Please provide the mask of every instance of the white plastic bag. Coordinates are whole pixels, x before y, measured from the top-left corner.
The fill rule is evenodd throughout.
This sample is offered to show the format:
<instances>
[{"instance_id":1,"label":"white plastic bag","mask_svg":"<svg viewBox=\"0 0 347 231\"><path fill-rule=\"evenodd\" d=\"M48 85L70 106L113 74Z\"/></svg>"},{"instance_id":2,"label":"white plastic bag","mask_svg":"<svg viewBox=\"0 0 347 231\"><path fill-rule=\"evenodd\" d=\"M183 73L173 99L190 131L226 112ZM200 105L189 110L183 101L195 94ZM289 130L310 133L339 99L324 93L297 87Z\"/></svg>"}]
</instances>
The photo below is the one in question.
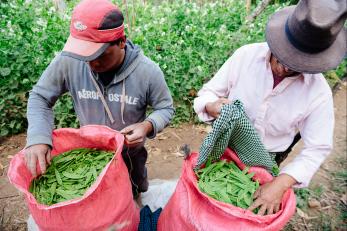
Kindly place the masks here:
<instances>
[{"instance_id":1,"label":"white plastic bag","mask_svg":"<svg viewBox=\"0 0 347 231\"><path fill-rule=\"evenodd\" d=\"M177 184L178 180L179 179L167 180L155 179L149 181L149 187L147 192L141 194L142 204L144 205L148 205L153 212L159 208L164 208L171 196L173 194Z\"/></svg>"}]
</instances>

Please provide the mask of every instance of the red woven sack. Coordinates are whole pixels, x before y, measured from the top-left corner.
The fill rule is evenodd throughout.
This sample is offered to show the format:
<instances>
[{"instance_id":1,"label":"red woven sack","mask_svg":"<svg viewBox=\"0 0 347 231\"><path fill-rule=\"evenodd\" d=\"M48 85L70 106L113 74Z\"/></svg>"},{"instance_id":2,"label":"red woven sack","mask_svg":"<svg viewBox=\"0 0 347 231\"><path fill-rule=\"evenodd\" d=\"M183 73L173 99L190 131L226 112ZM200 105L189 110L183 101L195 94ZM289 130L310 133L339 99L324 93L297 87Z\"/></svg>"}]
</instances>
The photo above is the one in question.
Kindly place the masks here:
<instances>
[{"instance_id":1,"label":"red woven sack","mask_svg":"<svg viewBox=\"0 0 347 231\"><path fill-rule=\"evenodd\" d=\"M83 197L58 203L50 206L39 204L28 189L33 177L25 165L24 154L24 150L17 153L11 161L8 172L8 178L13 185L25 194L25 198L30 211L36 223L41 230L50 231L67 230L71 231L88 230L106 230L112 226L117 230L127 230L132 231L137 229L139 222L139 210L136 206L133 200L131 186L127 169L121 155L124 139L122 134L104 126L91 125L76 129L68 128L58 129L53 131L53 144L52 157L72 149L81 148L95 148L113 151L114 155L113 159L107 164L94 183L85 193Z\"/></svg>"},{"instance_id":2,"label":"red woven sack","mask_svg":"<svg viewBox=\"0 0 347 231\"><path fill-rule=\"evenodd\" d=\"M279 230L285 226L295 212L296 205L296 201L294 193L292 189L286 191L282 199L281 209L276 214L261 216L241 208L234 206L230 204L218 201L208 196L199 190L197 183L197 178L193 170L198 157L198 153L192 153L189 158L185 161L180 178L174 193L165 207L158 221L158 231L191 231L195 230L204 231L226 231L235 230L239 231L243 230L247 231L256 230ZM249 172L255 172L254 180L259 180L260 185L272 180L272 176L264 169L259 167L251 167ZM235 162L240 169L244 169L245 165L240 160L234 152L229 149L227 149L221 159L231 160Z\"/></svg>"}]
</instances>

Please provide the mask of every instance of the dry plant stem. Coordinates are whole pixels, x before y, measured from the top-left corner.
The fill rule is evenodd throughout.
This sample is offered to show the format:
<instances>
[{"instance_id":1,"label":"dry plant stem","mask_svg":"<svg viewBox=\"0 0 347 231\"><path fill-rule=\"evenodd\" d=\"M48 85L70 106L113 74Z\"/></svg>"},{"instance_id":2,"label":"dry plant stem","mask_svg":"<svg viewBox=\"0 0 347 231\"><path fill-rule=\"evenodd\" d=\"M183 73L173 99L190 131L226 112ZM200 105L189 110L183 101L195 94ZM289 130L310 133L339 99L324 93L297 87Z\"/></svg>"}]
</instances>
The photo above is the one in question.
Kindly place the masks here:
<instances>
[{"instance_id":1,"label":"dry plant stem","mask_svg":"<svg viewBox=\"0 0 347 231\"><path fill-rule=\"evenodd\" d=\"M129 17L129 13L128 9L127 0L123 0L123 4L125 5L126 9L126 20L128 24L128 30L129 36L131 39L131 31L132 33L131 26L131 22Z\"/></svg>"},{"instance_id":2,"label":"dry plant stem","mask_svg":"<svg viewBox=\"0 0 347 231\"><path fill-rule=\"evenodd\" d=\"M251 2L253 1L249 0L246 0L246 4L245 8L246 6L246 11L247 15L249 15L251 7Z\"/></svg>"},{"instance_id":3,"label":"dry plant stem","mask_svg":"<svg viewBox=\"0 0 347 231\"><path fill-rule=\"evenodd\" d=\"M6 199L20 196L18 195L12 195L8 196L0 197L0 201L2 199Z\"/></svg>"},{"instance_id":4,"label":"dry plant stem","mask_svg":"<svg viewBox=\"0 0 347 231\"><path fill-rule=\"evenodd\" d=\"M306 222L305 218L302 218L302 219L304 223L305 229L308 230L309 230L308 226Z\"/></svg>"},{"instance_id":5,"label":"dry plant stem","mask_svg":"<svg viewBox=\"0 0 347 231\"><path fill-rule=\"evenodd\" d=\"M132 9L132 29L135 30L136 18L136 5L135 7L136 2L137 1L133 0Z\"/></svg>"},{"instance_id":6,"label":"dry plant stem","mask_svg":"<svg viewBox=\"0 0 347 231\"><path fill-rule=\"evenodd\" d=\"M256 8L251 15L247 16L246 20L250 23L254 21L257 16L261 14L263 10L267 7L272 0L262 0L257 6Z\"/></svg>"}]
</instances>

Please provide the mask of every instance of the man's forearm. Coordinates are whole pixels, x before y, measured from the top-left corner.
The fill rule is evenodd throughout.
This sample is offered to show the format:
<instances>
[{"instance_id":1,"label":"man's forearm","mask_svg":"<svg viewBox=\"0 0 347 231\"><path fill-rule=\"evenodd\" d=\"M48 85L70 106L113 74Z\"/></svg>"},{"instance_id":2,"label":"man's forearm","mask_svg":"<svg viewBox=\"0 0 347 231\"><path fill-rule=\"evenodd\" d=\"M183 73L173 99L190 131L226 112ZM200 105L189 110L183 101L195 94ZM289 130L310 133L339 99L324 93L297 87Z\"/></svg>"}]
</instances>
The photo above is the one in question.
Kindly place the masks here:
<instances>
[{"instance_id":1,"label":"man's forearm","mask_svg":"<svg viewBox=\"0 0 347 231\"><path fill-rule=\"evenodd\" d=\"M28 102L27 111L27 117L29 126L28 127L27 138L27 142L26 147L36 144L47 144L52 146L52 132L54 125L54 118L52 108L50 108L46 101L41 96L34 92L31 92Z\"/></svg>"}]
</instances>

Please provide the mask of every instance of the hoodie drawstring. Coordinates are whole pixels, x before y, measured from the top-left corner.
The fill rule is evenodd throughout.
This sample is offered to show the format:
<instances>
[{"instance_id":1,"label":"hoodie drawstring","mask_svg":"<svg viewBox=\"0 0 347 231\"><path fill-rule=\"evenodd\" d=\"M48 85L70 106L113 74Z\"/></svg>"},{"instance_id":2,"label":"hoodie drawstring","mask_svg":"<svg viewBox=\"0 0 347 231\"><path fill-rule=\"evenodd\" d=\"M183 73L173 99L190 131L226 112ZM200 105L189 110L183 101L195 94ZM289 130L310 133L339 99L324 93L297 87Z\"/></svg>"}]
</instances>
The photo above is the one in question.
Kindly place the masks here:
<instances>
[{"instance_id":1,"label":"hoodie drawstring","mask_svg":"<svg viewBox=\"0 0 347 231\"><path fill-rule=\"evenodd\" d=\"M112 114L108 106L103 94L100 89L100 88L95 79L93 76L92 71L90 71L90 76L95 87L99 95L104 107L109 118L112 124L114 123L114 119ZM123 118L122 119L123 121Z\"/></svg>"},{"instance_id":2,"label":"hoodie drawstring","mask_svg":"<svg viewBox=\"0 0 347 231\"><path fill-rule=\"evenodd\" d=\"M122 83L122 93L121 108L121 115L122 123L125 124L124 117L125 102L126 98L125 100L126 95L125 88L125 78Z\"/></svg>"}]
</instances>

